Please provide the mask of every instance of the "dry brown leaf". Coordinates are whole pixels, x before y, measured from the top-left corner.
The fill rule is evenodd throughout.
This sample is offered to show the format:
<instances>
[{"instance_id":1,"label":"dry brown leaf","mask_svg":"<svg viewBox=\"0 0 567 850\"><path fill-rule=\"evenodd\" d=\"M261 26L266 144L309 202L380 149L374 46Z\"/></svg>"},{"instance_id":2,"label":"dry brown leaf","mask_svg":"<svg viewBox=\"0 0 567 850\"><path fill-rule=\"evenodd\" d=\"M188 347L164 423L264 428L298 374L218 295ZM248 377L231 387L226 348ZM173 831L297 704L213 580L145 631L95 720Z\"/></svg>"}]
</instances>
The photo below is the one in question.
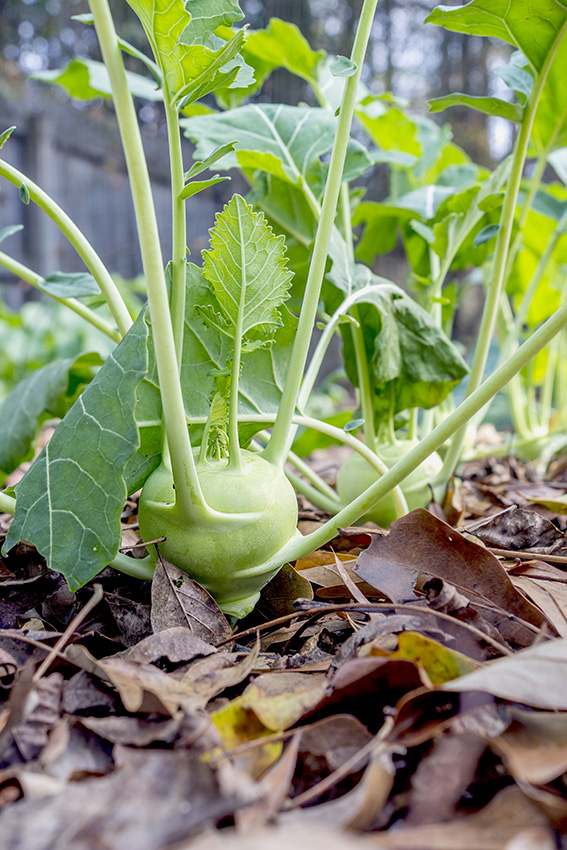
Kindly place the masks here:
<instances>
[{"instance_id":1,"label":"dry brown leaf","mask_svg":"<svg viewBox=\"0 0 567 850\"><path fill-rule=\"evenodd\" d=\"M63 676L59 673L53 673L47 677L38 681L32 688L26 700L26 711L23 720L12 728L12 734L19 750L26 760L30 759L38 755L47 742L50 731L59 719L63 686Z\"/></svg>"},{"instance_id":2,"label":"dry brown leaf","mask_svg":"<svg viewBox=\"0 0 567 850\"><path fill-rule=\"evenodd\" d=\"M151 619L152 629L156 632L175 626L181 626L187 628L196 636L213 645L231 639L232 629L227 619L212 596L200 585L188 577L187 574L163 559L159 559L152 580L152 594Z\"/></svg>"},{"instance_id":3,"label":"dry brown leaf","mask_svg":"<svg viewBox=\"0 0 567 850\"><path fill-rule=\"evenodd\" d=\"M553 523L536 512L520 508L516 508L499 515L483 525L472 533L490 547L504 549L522 551L531 551L535 553L546 554L559 553L567 548L567 542L565 536Z\"/></svg>"},{"instance_id":4,"label":"dry brown leaf","mask_svg":"<svg viewBox=\"0 0 567 850\"><path fill-rule=\"evenodd\" d=\"M511 787L503 790L483 809L477 814L461 817L449 822L409 828L402 827L386 832L375 833L369 840L369 846L382 850L451 850L507 850L510 841L528 830L539 840L538 850L552 850L554 838L545 818L535 805L531 804L517 787Z\"/></svg>"},{"instance_id":5,"label":"dry brown leaf","mask_svg":"<svg viewBox=\"0 0 567 850\"><path fill-rule=\"evenodd\" d=\"M512 776L518 780L533 785L545 785L567 772L567 713L530 711L512 707L508 710L512 721L503 733L491 741L491 745L503 758Z\"/></svg>"},{"instance_id":6,"label":"dry brown leaf","mask_svg":"<svg viewBox=\"0 0 567 850\"><path fill-rule=\"evenodd\" d=\"M414 589L417 577L421 572L445 580L460 590L465 590L473 605L477 602L500 609L482 610L482 614L505 638L522 646L529 645L533 640L533 632L517 620L511 619L505 615L512 614L539 628L545 620L541 611L516 590L498 559L483 547L468 540L456 531L424 510L419 509L394 522L388 537L374 536L370 547L360 555L356 569L357 574L397 603L417 598Z\"/></svg>"},{"instance_id":7,"label":"dry brown leaf","mask_svg":"<svg viewBox=\"0 0 567 850\"><path fill-rule=\"evenodd\" d=\"M198 758L192 758L186 751L138 751L117 747L119 759L117 769L106 776L68 784L63 792L38 800L21 800L0 811L0 831L3 846L12 850L82 850L98 847L108 850L164 850L212 825L249 802L249 788L226 787L228 783L221 784L219 773Z\"/></svg>"},{"instance_id":8,"label":"dry brown leaf","mask_svg":"<svg viewBox=\"0 0 567 850\"><path fill-rule=\"evenodd\" d=\"M523 703L536 708L561 711L567 709L567 638L559 638L543 642L524 650L488 663L482 668L441 686L444 691L462 692L467 691L482 691L507 700Z\"/></svg>"},{"instance_id":9,"label":"dry brown leaf","mask_svg":"<svg viewBox=\"0 0 567 850\"><path fill-rule=\"evenodd\" d=\"M269 583L263 591L257 607L262 616L269 620L278 618L294 612L294 601L299 598L313 599L313 590L309 581L287 563Z\"/></svg>"},{"instance_id":10,"label":"dry brown leaf","mask_svg":"<svg viewBox=\"0 0 567 850\"><path fill-rule=\"evenodd\" d=\"M159 631L145 638L138 643L124 651L111 657L119 657L142 663L153 663L162 658L166 658L172 663L189 662L196 658L210 655L217 652L216 648L192 632L185 626L173 626Z\"/></svg>"},{"instance_id":11,"label":"dry brown leaf","mask_svg":"<svg viewBox=\"0 0 567 850\"><path fill-rule=\"evenodd\" d=\"M439 823L450 819L455 816L455 810L460 799L473 779L480 758L486 746L485 742L471 734L450 734L435 736L432 751L420 761L411 781L411 790L409 798L409 812L404 822L409 826L420 824Z\"/></svg>"},{"instance_id":12,"label":"dry brown leaf","mask_svg":"<svg viewBox=\"0 0 567 850\"><path fill-rule=\"evenodd\" d=\"M196 700L191 685L186 685L173 676L162 671L150 664L143 664L126 659L109 657L98 661L82 646L70 646L66 651L67 656L75 664L106 681L110 682L117 690L124 706L128 712L156 713L177 716L183 708L200 708L200 699Z\"/></svg>"},{"instance_id":13,"label":"dry brown leaf","mask_svg":"<svg viewBox=\"0 0 567 850\"><path fill-rule=\"evenodd\" d=\"M544 612L547 618L553 625L561 637L567 637L567 574L555 566L544 562L536 560L532 562L525 562L508 571L512 582Z\"/></svg>"},{"instance_id":14,"label":"dry brown leaf","mask_svg":"<svg viewBox=\"0 0 567 850\"><path fill-rule=\"evenodd\" d=\"M196 661L183 673L179 672L172 675L178 678L183 687L191 691L191 704L193 708L204 708L208 702L227 688L237 685L249 676L255 666L259 652L259 641L250 653L221 653Z\"/></svg>"},{"instance_id":15,"label":"dry brown leaf","mask_svg":"<svg viewBox=\"0 0 567 850\"><path fill-rule=\"evenodd\" d=\"M259 800L247 808L236 814L236 822L238 829L242 832L248 832L269 822L280 810L287 796L296 765L301 734L301 729L296 734L288 744L279 760L267 770L258 784L261 796Z\"/></svg>"}]
</instances>

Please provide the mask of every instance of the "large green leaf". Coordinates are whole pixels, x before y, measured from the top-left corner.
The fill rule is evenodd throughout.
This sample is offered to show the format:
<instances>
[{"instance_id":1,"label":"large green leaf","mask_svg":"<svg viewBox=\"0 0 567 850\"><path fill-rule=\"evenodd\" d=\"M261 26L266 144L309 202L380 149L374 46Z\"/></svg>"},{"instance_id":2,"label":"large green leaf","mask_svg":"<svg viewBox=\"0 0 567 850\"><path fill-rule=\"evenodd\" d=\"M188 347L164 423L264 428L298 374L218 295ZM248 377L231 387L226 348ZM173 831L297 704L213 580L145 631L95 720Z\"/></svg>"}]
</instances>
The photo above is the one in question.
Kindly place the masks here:
<instances>
[{"instance_id":1,"label":"large green leaf","mask_svg":"<svg viewBox=\"0 0 567 850\"><path fill-rule=\"evenodd\" d=\"M468 368L458 351L426 311L400 288L373 276L373 283L355 294L368 360L371 365L370 374L374 395L374 403L377 421L387 417L392 406L394 414L417 406L426 408L433 407L443 400L467 373ZM346 373L354 385L359 385L351 329L347 326L341 326Z\"/></svg>"},{"instance_id":2,"label":"large green leaf","mask_svg":"<svg viewBox=\"0 0 567 850\"><path fill-rule=\"evenodd\" d=\"M429 100L430 112L439 112L454 106L467 106L475 110L490 116L501 117L516 123L521 123L523 115L523 108L518 104L514 104L495 97L481 97L468 95L459 92Z\"/></svg>"},{"instance_id":3,"label":"large green leaf","mask_svg":"<svg viewBox=\"0 0 567 850\"><path fill-rule=\"evenodd\" d=\"M306 182L318 195L323 189L325 168L319 159L332 148L336 131L336 119L328 110L306 107L296 107L281 105L253 104L219 114L197 116L180 121L185 133L196 145L196 157L206 158L216 146L238 140L238 148L219 162L217 167L228 169L238 166L251 172L262 171L293 185L301 186ZM347 162L348 178L351 179L373 165L372 158L359 143L352 141Z\"/></svg>"},{"instance_id":4,"label":"large green leaf","mask_svg":"<svg viewBox=\"0 0 567 850\"><path fill-rule=\"evenodd\" d=\"M543 151L547 152L559 149L567 145L567 93L565 83L567 63L567 41L565 37L559 46L555 55L544 86L539 99L531 137L531 153L538 155Z\"/></svg>"},{"instance_id":5,"label":"large green leaf","mask_svg":"<svg viewBox=\"0 0 567 850\"><path fill-rule=\"evenodd\" d=\"M202 269L192 264L187 264L187 279L188 283L184 343L181 377L187 417L190 423L202 422L206 419L214 380L210 373L224 369L232 347L230 340L216 329L207 325L202 316L201 307L211 302L210 286L204 278ZM274 344L267 349L261 348L247 354L239 384L239 413L243 415L273 413L277 411L289 360L296 324L295 318L283 307L281 313L282 326L276 329Z\"/></svg>"},{"instance_id":6,"label":"large green leaf","mask_svg":"<svg viewBox=\"0 0 567 850\"><path fill-rule=\"evenodd\" d=\"M33 74L33 78L46 83L57 84L64 88L72 98L83 100L91 100L99 96L108 97L112 95L110 80L105 65L101 62L85 58L75 58L69 62L64 69L40 71ZM153 101L159 101L163 99L161 90L157 87L155 79L142 76L127 70L126 74L129 88L134 96Z\"/></svg>"},{"instance_id":7,"label":"large green leaf","mask_svg":"<svg viewBox=\"0 0 567 850\"><path fill-rule=\"evenodd\" d=\"M169 95L183 96L190 101L203 96L219 85L233 85L245 65L236 58L244 40L245 32L239 31L228 43L222 39L214 39L213 32L221 24L229 24L243 16L238 5L232 0L197 0L187 0L187 8L182 0L128 0L129 4L138 16L145 30L155 58L162 72ZM242 81L245 86L249 84L248 78ZM190 14L191 8L195 13L195 19Z\"/></svg>"},{"instance_id":8,"label":"large green leaf","mask_svg":"<svg viewBox=\"0 0 567 850\"><path fill-rule=\"evenodd\" d=\"M522 51L536 70L540 70L567 17L567 2L561 0L474 0L461 7L438 6L425 21L442 26L446 29L471 35L494 37L505 41Z\"/></svg>"},{"instance_id":9,"label":"large green leaf","mask_svg":"<svg viewBox=\"0 0 567 850\"><path fill-rule=\"evenodd\" d=\"M373 140L382 150L396 152L412 158L408 161L392 161L393 165L399 166L398 181L400 194L427 184L435 184L439 175L450 166L468 163L469 159L465 152L451 141L452 135L448 126L440 126L427 117L411 115L399 105L392 105L382 97L369 95L356 107L356 117ZM403 174L405 181L399 178Z\"/></svg>"},{"instance_id":10,"label":"large green leaf","mask_svg":"<svg viewBox=\"0 0 567 850\"><path fill-rule=\"evenodd\" d=\"M75 403L46 446L16 487L16 513L5 542L4 551L8 551L21 539L31 542L46 559L49 566L65 576L71 589L75 590L93 577L116 555L120 542L120 518L128 492L123 479L124 468L139 447L139 436L134 414L136 389L147 369L147 325L141 315L118 347L109 357L93 381Z\"/></svg>"},{"instance_id":11,"label":"large green leaf","mask_svg":"<svg viewBox=\"0 0 567 850\"><path fill-rule=\"evenodd\" d=\"M18 384L0 404L0 421L6 424L0 431L0 474L10 472L31 456L35 439L42 421L49 416L58 417L65 415L79 387L89 382L92 377L92 367L101 365L102 361L98 355L88 355L73 359L62 359L56 360L39 369Z\"/></svg>"},{"instance_id":12,"label":"large green leaf","mask_svg":"<svg viewBox=\"0 0 567 850\"><path fill-rule=\"evenodd\" d=\"M250 331L260 328L266 337L270 337L275 328L281 325L281 317L278 308L288 296L291 274L286 266L284 238L275 236L262 213L255 213L240 195L235 195L217 216L215 225L211 232L211 249L203 252L204 259L203 274L212 286L220 313L208 306L201 308L208 323L219 328L220 332L239 342L245 340Z\"/></svg>"}]
</instances>

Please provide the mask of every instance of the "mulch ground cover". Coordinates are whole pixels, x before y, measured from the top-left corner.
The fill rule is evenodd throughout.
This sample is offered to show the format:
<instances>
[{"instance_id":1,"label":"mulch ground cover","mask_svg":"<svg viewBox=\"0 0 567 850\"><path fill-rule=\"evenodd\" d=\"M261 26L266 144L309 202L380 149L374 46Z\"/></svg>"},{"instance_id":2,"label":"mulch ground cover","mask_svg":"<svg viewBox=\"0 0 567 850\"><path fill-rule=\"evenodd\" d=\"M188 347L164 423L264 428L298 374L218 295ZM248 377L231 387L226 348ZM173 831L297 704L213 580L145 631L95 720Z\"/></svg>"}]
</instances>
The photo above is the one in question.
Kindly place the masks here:
<instances>
[{"instance_id":1,"label":"mulch ground cover","mask_svg":"<svg viewBox=\"0 0 567 850\"><path fill-rule=\"evenodd\" d=\"M58 574L48 571L40 555L23 544L0 563L0 846L16 850L166 850L231 848L356 850L359 846L413 850L542 850L567 846L567 497L567 459L552 462L543 477L515 460L493 457L467 465L443 506L434 503L395 522L389 532L370 526L344 529L327 547L283 569L266 588L254 614L232 626L205 590L160 557L153 582L142 582L107 569L75 595ZM141 557L135 499L123 512L123 550ZM302 502L299 527L306 533L326 517ZM10 517L0 514L0 532L5 533Z\"/></svg>"}]
</instances>

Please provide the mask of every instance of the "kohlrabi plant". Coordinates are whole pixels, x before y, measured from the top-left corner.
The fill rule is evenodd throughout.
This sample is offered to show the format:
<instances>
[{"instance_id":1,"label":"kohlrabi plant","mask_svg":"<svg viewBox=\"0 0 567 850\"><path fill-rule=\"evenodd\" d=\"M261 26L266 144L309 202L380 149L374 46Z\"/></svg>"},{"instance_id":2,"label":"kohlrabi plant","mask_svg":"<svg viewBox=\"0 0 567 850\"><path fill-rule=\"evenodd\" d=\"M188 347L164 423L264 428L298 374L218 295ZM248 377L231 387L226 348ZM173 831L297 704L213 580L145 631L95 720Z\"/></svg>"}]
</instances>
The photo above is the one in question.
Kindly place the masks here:
<instances>
[{"instance_id":1,"label":"kohlrabi plant","mask_svg":"<svg viewBox=\"0 0 567 850\"><path fill-rule=\"evenodd\" d=\"M510 257L517 199L537 105L567 25L567 8L556 2L544 18L525 0L512 0L486 12L484 0L432 13L433 22L479 35L500 36L524 51L532 84L523 102L513 108L520 127L511 162L487 177L429 121L418 122L411 152L380 143L378 124L397 104L362 90L360 74L377 0L364 0L350 58L330 59L310 48L295 26L274 19L266 30L247 34L237 0L128 0L146 32L153 59L139 52L116 35L107 0L90 0L90 6L104 64L79 60L49 78L84 96L113 96L135 207L148 303L135 319L87 238L40 187L1 159L0 174L17 187L23 200L38 204L71 240L111 311L105 331L120 342L56 428L56 432L13 492L0 493L0 509L15 514L2 551L26 539L77 589L108 564L134 576L151 578L156 555L138 560L119 554L121 513L126 497L141 488L139 519L144 541L162 539L161 554L208 588L228 614L240 618L252 609L263 586L281 567L332 539L338 528L380 508L388 521L423 500L423 479L446 480L460 457L465 425L549 343L567 321L567 305L561 306L518 347L511 346L494 374L482 381ZM466 366L442 327L445 277L460 257L482 249L494 232L497 239L484 318L465 401L451 410L447 395L466 373ZM132 94L162 102L167 124L172 194L173 251L165 267L150 185ZM381 233L380 219L395 218L383 230L391 243L401 219L411 230L416 264L423 264L421 304L396 285L377 276L355 253L352 214L367 227L359 246L368 260L370 233ZM338 329L343 336L346 369L358 391L360 415L343 429L308 416L308 402L330 338ZM186 213L199 207L193 196L226 177L204 172L239 167L251 186L249 197L233 196L218 214L201 266L187 261ZM298 427L313 429L353 447L363 461L340 474L338 495L290 450ZM320 105L296 107L247 102L274 67L283 67L307 80ZM356 209L361 192L351 184L378 162L389 162L398 181L386 209ZM295 492L291 482L336 515L309 536L298 534ZM196 143L195 162L187 169L182 157L180 129ZM350 136L354 114L377 145L367 147ZM144 73L125 72L122 52L138 58ZM80 283L64 297L85 312ZM316 322L325 325L310 362L308 355ZM15 391L11 403L25 411L28 394ZM443 465L435 452L451 439ZM31 283L34 272L12 268ZM289 458L303 477L288 470ZM362 428L362 441L350 432Z\"/></svg>"}]
</instances>

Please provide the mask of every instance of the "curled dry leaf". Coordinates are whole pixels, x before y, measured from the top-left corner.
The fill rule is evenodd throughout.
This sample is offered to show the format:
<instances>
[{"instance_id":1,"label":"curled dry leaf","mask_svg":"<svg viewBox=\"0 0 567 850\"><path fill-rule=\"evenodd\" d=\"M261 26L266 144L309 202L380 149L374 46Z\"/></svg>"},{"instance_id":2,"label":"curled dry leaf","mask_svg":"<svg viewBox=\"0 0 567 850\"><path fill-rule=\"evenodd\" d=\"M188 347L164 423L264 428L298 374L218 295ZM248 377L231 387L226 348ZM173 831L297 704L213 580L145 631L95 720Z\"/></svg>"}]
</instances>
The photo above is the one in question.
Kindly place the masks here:
<instances>
[{"instance_id":1,"label":"curled dry leaf","mask_svg":"<svg viewBox=\"0 0 567 850\"><path fill-rule=\"evenodd\" d=\"M542 612L515 589L505 570L496 557L482 546L468 540L445 523L420 508L394 522L388 537L374 536L370 547L358 557L356 573L385 594L395 603L416 599L415 582L421 572L447 581L459 590L464 590L472 603L483 604L482 613L504 638L521 646L527 646L533 641L534 632L516 619L510 619L510 614L539 628L545 621Z\"/></svg>"},{"instance_id":2,"label":"curled dry leaf","mask_svg":"<svg viewBox=\"0 0 567 850\"><path fill-rule=\"evenodd\" d=\"M47 742L50 731L59 719L63 682L63 676L58 673L53 673L47 677L38 681L31 689L26 699L26 709L23 720L12 728L12 734L19 750L24 758L28 760L38 755Z\"/></svg>"},{"instance_id":3,"label":"curled dry leaf","mask_svg":"<svg viewBox=\"0 0 567 850\"><path fill-rule=\"evenodd\" d=\"M162 558L159 558L152 581L151 602L151 622L154 633L175 626L181 626L187 628L196 636L214 645L230 639L232 635L232 629L227 619L211 595L200 585L189 577L182 571Z\"/></svg>"},{"instance_id":4,"label":"curled dry leaf","mask_svg":"<svg viewBox=\"0 0 567 850\"><path fill-rule=\"evenodd\" d=\"M488 546L495 548L522 551L532 551L536 554L550 554L557 553L567 550L567 541L565 536L550 520L535 512L518 507L502 513L471 532Z\"/></svg>"}]
</instances>

